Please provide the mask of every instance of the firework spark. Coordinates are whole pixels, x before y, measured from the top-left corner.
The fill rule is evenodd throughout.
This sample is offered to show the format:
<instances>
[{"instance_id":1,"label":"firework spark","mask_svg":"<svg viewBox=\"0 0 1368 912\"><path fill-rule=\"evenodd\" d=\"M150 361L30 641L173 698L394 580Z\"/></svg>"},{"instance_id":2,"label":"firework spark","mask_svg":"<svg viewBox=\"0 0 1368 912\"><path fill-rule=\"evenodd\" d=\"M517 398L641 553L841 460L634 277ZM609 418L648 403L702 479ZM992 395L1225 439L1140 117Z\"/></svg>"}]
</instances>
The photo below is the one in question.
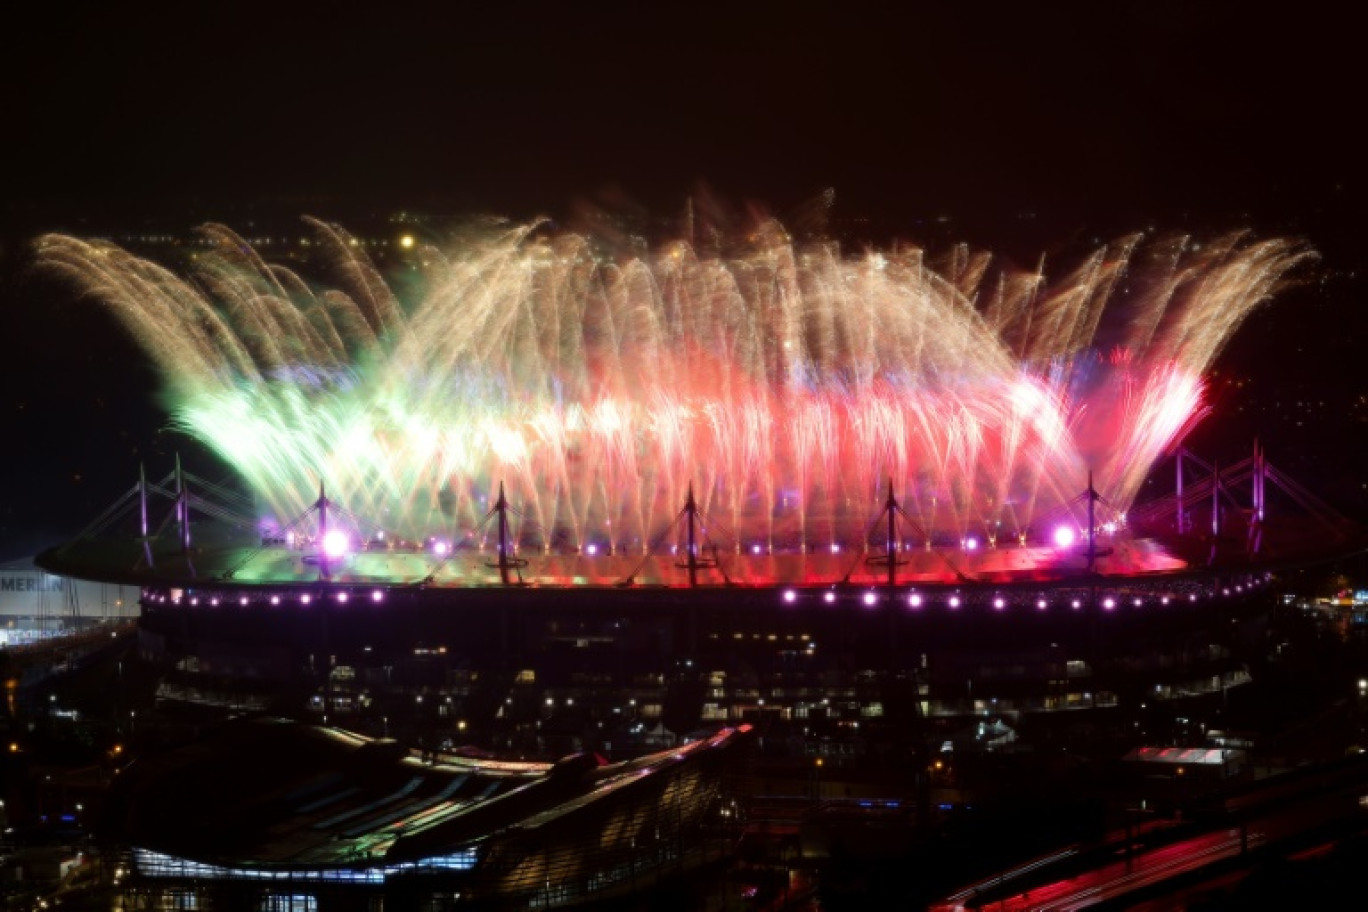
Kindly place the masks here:
<instances>
[{"instance_id":1,"label":"firework spark","mask_svg":"<svg viewBox=\"0 0 1368 912\"><path fill-rule=\"evenodd\" d=\"M174 405L173 423L219 452L282 519L299 514L324 480L332 497L381 527L417 538L473 527L501 481L522 510L524 544L643 548L677 512L691 483L703 510L741 541L777 550L859 542L891 478L898 496L929 538L1027 534L1036 518L1066 507L1093 472L1099 492L1124 511L1155 460L1204 412L1202 375L1239 324L1310 252L1293 242L1232 237L1201 245L1182 239L1146 244L1134 236L1106 245L1063 279L993 268L988 257L957 248L940 270L912 246L848 257L833 243L795 245L777 223L762 225L739 255L706 257L681 241L635 256L609 257L593 238L526 225L413 252L426 266L422 292L402 302L344 229L310 219L336 286L321 293L290 269L265 262L242 238L218 224L202 229L213 248L183 277L107 243L51 234L39 240L40 259L113 308L160 365Z\"/></svg>"}]
</instances>

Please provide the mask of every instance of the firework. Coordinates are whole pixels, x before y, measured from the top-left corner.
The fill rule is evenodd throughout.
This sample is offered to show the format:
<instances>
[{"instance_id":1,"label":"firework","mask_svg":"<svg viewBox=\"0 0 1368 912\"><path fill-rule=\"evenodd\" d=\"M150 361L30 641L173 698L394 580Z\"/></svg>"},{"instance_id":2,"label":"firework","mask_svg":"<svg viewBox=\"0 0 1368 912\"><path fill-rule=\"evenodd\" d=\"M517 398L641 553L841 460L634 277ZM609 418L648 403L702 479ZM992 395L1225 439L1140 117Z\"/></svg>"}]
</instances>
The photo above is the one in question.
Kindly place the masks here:
<instances>
[{"instance_id":1,"label":"firework","mask_svg":"<svg viewBox=\"0 0 1368 912\"><path fill-rule=\"evenodd\" d=\"M162 367L176 426L221 454L281 521L304 511L324 481L331 498L376 527L414 538L460 535L479 524L502 482L523 518L518 534L524 546L646 550L693 490L716 535L767 550L838 547L861 542L890 485L927 542L1051 534L1039 522L1068 509L1092 472L1098 492L1120 511L1127 508L1153 463L1203 412L1203 375L1232 333L1310 252L1292 242L1231 237L1207 244L1126 238L1101 248L1063 279L994 267L988 257L957 248L939 266L915 246L845 256L836 243L794 244L778 223L760 226L739 253L706 257L682 241L630 256L610 254L595 238L525 225L410 252L424 279L409 300L400 300L351 236L336 226L309 219L332 287L322 291L282 265L269 264L232 230L214 224L201 229L211 247L184 277L108 243L54 235L39 239L40 258L112 308Z\"/></svg>"}]
</instances>

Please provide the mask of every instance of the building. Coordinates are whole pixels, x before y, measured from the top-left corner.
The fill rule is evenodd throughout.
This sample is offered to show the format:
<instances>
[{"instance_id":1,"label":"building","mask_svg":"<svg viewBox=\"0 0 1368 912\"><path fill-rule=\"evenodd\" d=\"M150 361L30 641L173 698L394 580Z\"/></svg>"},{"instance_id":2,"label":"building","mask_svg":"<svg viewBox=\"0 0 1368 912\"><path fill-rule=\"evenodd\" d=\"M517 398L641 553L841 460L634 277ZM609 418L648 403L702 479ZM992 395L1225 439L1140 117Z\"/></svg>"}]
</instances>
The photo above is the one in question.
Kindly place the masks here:
<instances>
[{"instance_id":1,"label":"building","mask_svg":"<svg viewBox=\"0 0 1368 912\"><path fill-rule=\"evenodd\" d=\"M124 908L321 912L391 908L553 908L624 895L714 863L729 851L733 815L725 787L728 770L741 761L750 739L745 728L729 728L665 751L614 764L586 752L553 763L510 762L407 749L393 741L362 738L341 730L260 717L223 724L190 746L146 758L125 770L110 793L106 823L121 847L114 877Z\"/></svg>"},{"instance_id":2,"label":"building","mask_svg":"<svg viewBox=\"0 0 1368 912\"><path fill-rule=\"evenodd\" d=\"M51 574L42 569L31 558L0 564L0 647L25 644L55 636L76 632L95 624L133 620L139 616L139 586L85 580Z\"/></svg>"}]
</instances>

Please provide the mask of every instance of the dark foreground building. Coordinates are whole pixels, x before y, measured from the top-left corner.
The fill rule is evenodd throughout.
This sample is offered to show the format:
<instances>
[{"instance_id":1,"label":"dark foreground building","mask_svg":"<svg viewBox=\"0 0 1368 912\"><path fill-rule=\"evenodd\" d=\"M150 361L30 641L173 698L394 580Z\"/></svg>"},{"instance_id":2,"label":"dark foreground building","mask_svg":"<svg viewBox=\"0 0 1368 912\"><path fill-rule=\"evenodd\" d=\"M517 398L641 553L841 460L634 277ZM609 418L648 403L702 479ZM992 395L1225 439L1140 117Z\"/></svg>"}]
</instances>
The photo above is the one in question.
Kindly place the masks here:
<instances>
[{"instance_id":1,"label":"dark foreground building","mask_svg":"<svg viewBox=\"0 0 1368 912\"><path fill-rule=\"evenodd\" d=\"M732 808L724 789L727 771L747 748L748 732L731 728L666 751L611 765L595 754L571 755L553 764L478 759L437 752L415 753L392 741L365 739L343 731L264 718L227 722L189 746L140 759L122 774L109 795L105 824L123 850L115 861L122 908L325 912L344 910L488 908L552 908L624 896L716 861L727 852Z\"/></svg>"}]
</instances>

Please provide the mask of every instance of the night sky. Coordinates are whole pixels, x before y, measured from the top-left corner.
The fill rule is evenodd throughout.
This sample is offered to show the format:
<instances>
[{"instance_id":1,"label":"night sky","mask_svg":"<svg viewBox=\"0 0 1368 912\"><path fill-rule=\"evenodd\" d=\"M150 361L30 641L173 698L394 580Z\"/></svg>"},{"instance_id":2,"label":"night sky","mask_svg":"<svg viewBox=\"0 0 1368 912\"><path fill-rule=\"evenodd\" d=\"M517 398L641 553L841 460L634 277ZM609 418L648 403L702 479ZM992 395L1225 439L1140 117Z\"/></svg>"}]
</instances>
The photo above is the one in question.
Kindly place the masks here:
<instances>
[{"instance_id":1,"label":"night sky","mask_svg":"<svg viewBox=\"0 0 1368 912\"><path fill-rule=\"evenodd\" d=\"M636 207L668 217L699 189L794 220L828 187L836 193L832 215L878 242L963 240L1030 263L1038 255L1145 228L1211 234L1232 229L1304 237L1323 255L1312 278L1251 320L1222 359L1223 376L1246 379L1238 394L1213 383L1214 415L1202 441L1215 449L1256 433L1270 441L1270 456L1349 511L1363 513L1368 472L1353 465L1368 409L1353 405L1368 389L1358 352L1368 334L1362 311L1364 258L1361 30L1329 2L1291 3L1272 15L1247 2L1162 2L963 4L577 3L451 4L445 13L395 6L206 4L33 5L3 14L0 41L0 301L10 333L2 363L5 478L0 494L0 557L95 514L132 482L138 459L155 460L181 446L164 432L154 373L105 313L77 302L28 267L29 242L43 230L109 235L153 227L181 234L209 219L236 226L311 214L353 225L403 208L439 216L478 213L570 219L585 206ZM1301 423L1256 408L1256 402L1289 397L1327 403Z\"/></svg>"}]
</instances>

